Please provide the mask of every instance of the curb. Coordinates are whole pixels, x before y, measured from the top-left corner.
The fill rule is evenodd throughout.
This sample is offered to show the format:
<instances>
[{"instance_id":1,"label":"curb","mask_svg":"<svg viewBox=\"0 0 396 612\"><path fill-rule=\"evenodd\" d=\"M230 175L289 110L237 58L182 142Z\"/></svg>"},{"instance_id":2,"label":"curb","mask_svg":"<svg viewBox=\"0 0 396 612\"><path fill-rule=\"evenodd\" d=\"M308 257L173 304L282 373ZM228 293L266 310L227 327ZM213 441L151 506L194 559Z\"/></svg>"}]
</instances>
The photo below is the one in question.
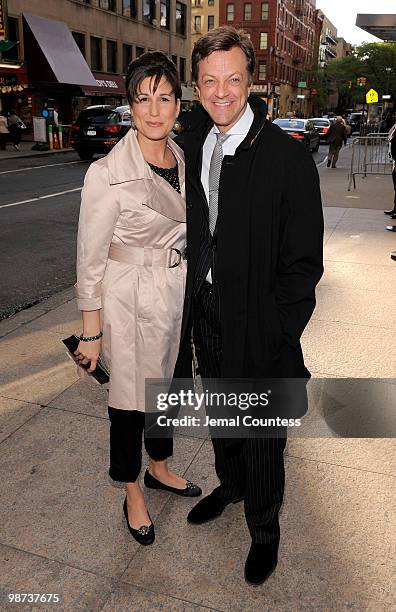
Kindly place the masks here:
<instances>
[{"instance_id":1,"label":"curb","mask_svg":"<svg viewBox=\"0 0 396 612\"><path fill-rule=\"evenodd\" d=\"M40 156L45 156L72 152L75 150L72 148L64 148L62 149L56 149L45 151L31 151L24 153L24 152L13 155L3 156L0 155L0 161L7 160L25 158Z\"/></svg>"}]
</instances>

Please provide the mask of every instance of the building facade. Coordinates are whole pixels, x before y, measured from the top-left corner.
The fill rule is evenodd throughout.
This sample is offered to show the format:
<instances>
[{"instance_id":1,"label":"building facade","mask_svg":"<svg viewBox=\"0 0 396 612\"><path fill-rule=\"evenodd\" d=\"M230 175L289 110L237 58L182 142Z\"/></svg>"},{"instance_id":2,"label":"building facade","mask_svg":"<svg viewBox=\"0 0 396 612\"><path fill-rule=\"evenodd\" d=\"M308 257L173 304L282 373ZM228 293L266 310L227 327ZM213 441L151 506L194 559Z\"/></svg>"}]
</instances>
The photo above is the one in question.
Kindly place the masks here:
<instances>
[{"instance_id":1,"label":"building facade","mask_svg":"<svg viewBox=\"0 0 396 612\"><path fill-rule=\"evenodd\" d=\"M218 27L219 23L219 4L220 0L191 0L191 51L199 37L214 28Z\"/></svg>"},{"instance_id":2,"label":"building facade","mask_svg":"<svg viewBox=\"0 0 396 612\"><path fill-rule=\"evenodd\" d=\"M220 23L243 28L249 35L253 43L256 53L257 62L252 91L267 100L269 115L273 117L285 115L289 111L305 114L309 114L311 99L307 73L315 62L315 45L316 17L315 0L269 0L265 2L247 2L243 0L221 0L219 19Z\"/></svg>"},{"instance_id":3,"label":"building facade","mask_svg":"<svg viewBox=\"0 0 396 612\"><path fill-rule=\"evenodd\" d=\"M114 105L125 103L124 76L130 61L148 50L161 50L170 56L178 67L184 86L190 81L190 20L191 11L189 2L181 0L45 0L7 0L8 12L6 18L7 28L5 38L19 42L10 51L0 54L0 101L4 111L14 107L27 124L31 124L32 115L38 114L49 99L58 107L62 123L70 123L82 108L90 104L108 103ZM20 91L6 90L1 86L1 79L20 86ZM76 75L75 83L70 75L73 67ZM67 63L72 63L67 76Z\"/></svg>"},{"instance_id":4,"label":"building facade","mask_svg":"<svg viewBox=\"0 0 396 612\"><path fill-rule=\"evenodd\" d=\"M322 32L320 42L318 62L319 62L319 68L323 69L327 66L329 62L337 57L337 29L330 21L325 14L318 11L321 13L323 21Z\"/></svg>"},{"instance_id":5,"label":"building facade","mask_svg":"<svg viewBox=\"0 0 396 612\"><path fill-rule=\"evenodd\" d=\"M341 37L337 37L336 54L336 58L338 59L352 55L354 49L353 45L345 41L345 39Z\"/></svg>"}]
</instances>

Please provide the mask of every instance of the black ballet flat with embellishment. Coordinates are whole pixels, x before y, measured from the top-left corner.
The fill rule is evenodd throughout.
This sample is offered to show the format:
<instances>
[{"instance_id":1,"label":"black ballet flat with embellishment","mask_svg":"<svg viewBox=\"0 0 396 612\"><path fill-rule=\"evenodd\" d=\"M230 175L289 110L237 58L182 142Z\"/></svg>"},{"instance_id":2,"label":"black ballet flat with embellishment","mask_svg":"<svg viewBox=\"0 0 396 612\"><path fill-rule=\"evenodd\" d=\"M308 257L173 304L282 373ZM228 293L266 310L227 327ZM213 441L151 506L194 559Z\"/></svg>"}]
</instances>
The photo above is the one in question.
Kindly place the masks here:
<instances>
[{"instance_id":1,"label":"black ballet flat with embellishment","mask_svg":"<svg viewBox=\"0 0 396 612\"><path fill-rule=\"evenodd\" d=\"M162 483L151 475L147 469L144 476L144 483L147 488L162 490L173 493L180 496L189 497L197 497L201 495L202 491L200 487L187 480L187 485L185 489L180 489L172 487Z\"/></svg>"},{"instance_id":2,"label":"black ballet flat with embellishment","mask_svg":"<svg viewBox=\"0 0 396 612\"><path fill-rule=\"evenodd\" d=\"M155 539L155 534L153 522L148 526L144 525L137 529L132 528L129 522L128 516L127 505L127 498L124 499L123 509L129 531L134 538L139 544L144 545L149 545L153 543Z\"/></svg>"}]
</instances>

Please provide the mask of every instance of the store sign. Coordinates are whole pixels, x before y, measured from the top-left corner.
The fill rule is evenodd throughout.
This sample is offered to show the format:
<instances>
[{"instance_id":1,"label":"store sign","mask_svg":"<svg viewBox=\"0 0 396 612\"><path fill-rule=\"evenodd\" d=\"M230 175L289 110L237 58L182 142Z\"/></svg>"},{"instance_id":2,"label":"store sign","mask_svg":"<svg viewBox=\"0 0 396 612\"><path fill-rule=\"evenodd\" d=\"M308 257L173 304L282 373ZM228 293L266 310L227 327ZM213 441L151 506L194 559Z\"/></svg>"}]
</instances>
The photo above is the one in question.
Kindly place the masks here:
<instances>
[{"instance_id":1,"label":"store sign","mask_svg":"<svg viewBox=\"0 0 396 612\"><path fill-rule=\"evenodd\" d=\"M298 84L298 88L306 88L307 86L307 85L306 81L299 81Z\"/></svg>"},{"instance_id":2,"label":"store sign","mask_svg":"<svg viewBox=\"0 0 396 612\"><path fill-rule=\"evenodd\" d=\"M99 87L118 89L119 89L118 85L115 81L109 80L100 80L96 79L96 81Z\"/></svg>"},{"instance_id":3,"label":"store sign","mask_svg":"<svg viewBox=\"0 0 396 612\"><path fill-rule=\"evenodd\" d=\"M17 78L15 74L1 73L0 74L0 87L5 86L10 86L17 85Z\"/></svg>"},{"instance_id":4,"label":"store sign","mask_svg":"<svg viewBox=\"0 0 396 612\"><path fill-rule=\"evenodd\" d=\"M4 39L5 37L5 15L4 0L0 0L0 39Z\"/></svg>"}]
</instances>

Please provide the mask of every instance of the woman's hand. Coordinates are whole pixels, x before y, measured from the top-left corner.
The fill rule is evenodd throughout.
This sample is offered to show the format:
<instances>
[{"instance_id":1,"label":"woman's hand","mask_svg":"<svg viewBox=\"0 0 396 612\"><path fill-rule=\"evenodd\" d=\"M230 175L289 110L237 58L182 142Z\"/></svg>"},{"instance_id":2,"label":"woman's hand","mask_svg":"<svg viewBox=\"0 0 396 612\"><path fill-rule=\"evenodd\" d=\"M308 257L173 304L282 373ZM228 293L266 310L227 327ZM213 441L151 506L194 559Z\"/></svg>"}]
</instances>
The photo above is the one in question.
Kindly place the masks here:
<instances>
[{"instance_id":1,"label":"woman's hand","mask_svg":"<svg viewBox=\"0 0 396 612\"><path fill-rule=\"evenodd\" d=\"M93 372L96 367L100 352L101 344L100 338L99 340L84 342L85 341L80 341L76 351L74 352L76 363L79 365L86 365L90 363L89 369L88 367L86 372Z\"/></svg>"}]
</instances>

